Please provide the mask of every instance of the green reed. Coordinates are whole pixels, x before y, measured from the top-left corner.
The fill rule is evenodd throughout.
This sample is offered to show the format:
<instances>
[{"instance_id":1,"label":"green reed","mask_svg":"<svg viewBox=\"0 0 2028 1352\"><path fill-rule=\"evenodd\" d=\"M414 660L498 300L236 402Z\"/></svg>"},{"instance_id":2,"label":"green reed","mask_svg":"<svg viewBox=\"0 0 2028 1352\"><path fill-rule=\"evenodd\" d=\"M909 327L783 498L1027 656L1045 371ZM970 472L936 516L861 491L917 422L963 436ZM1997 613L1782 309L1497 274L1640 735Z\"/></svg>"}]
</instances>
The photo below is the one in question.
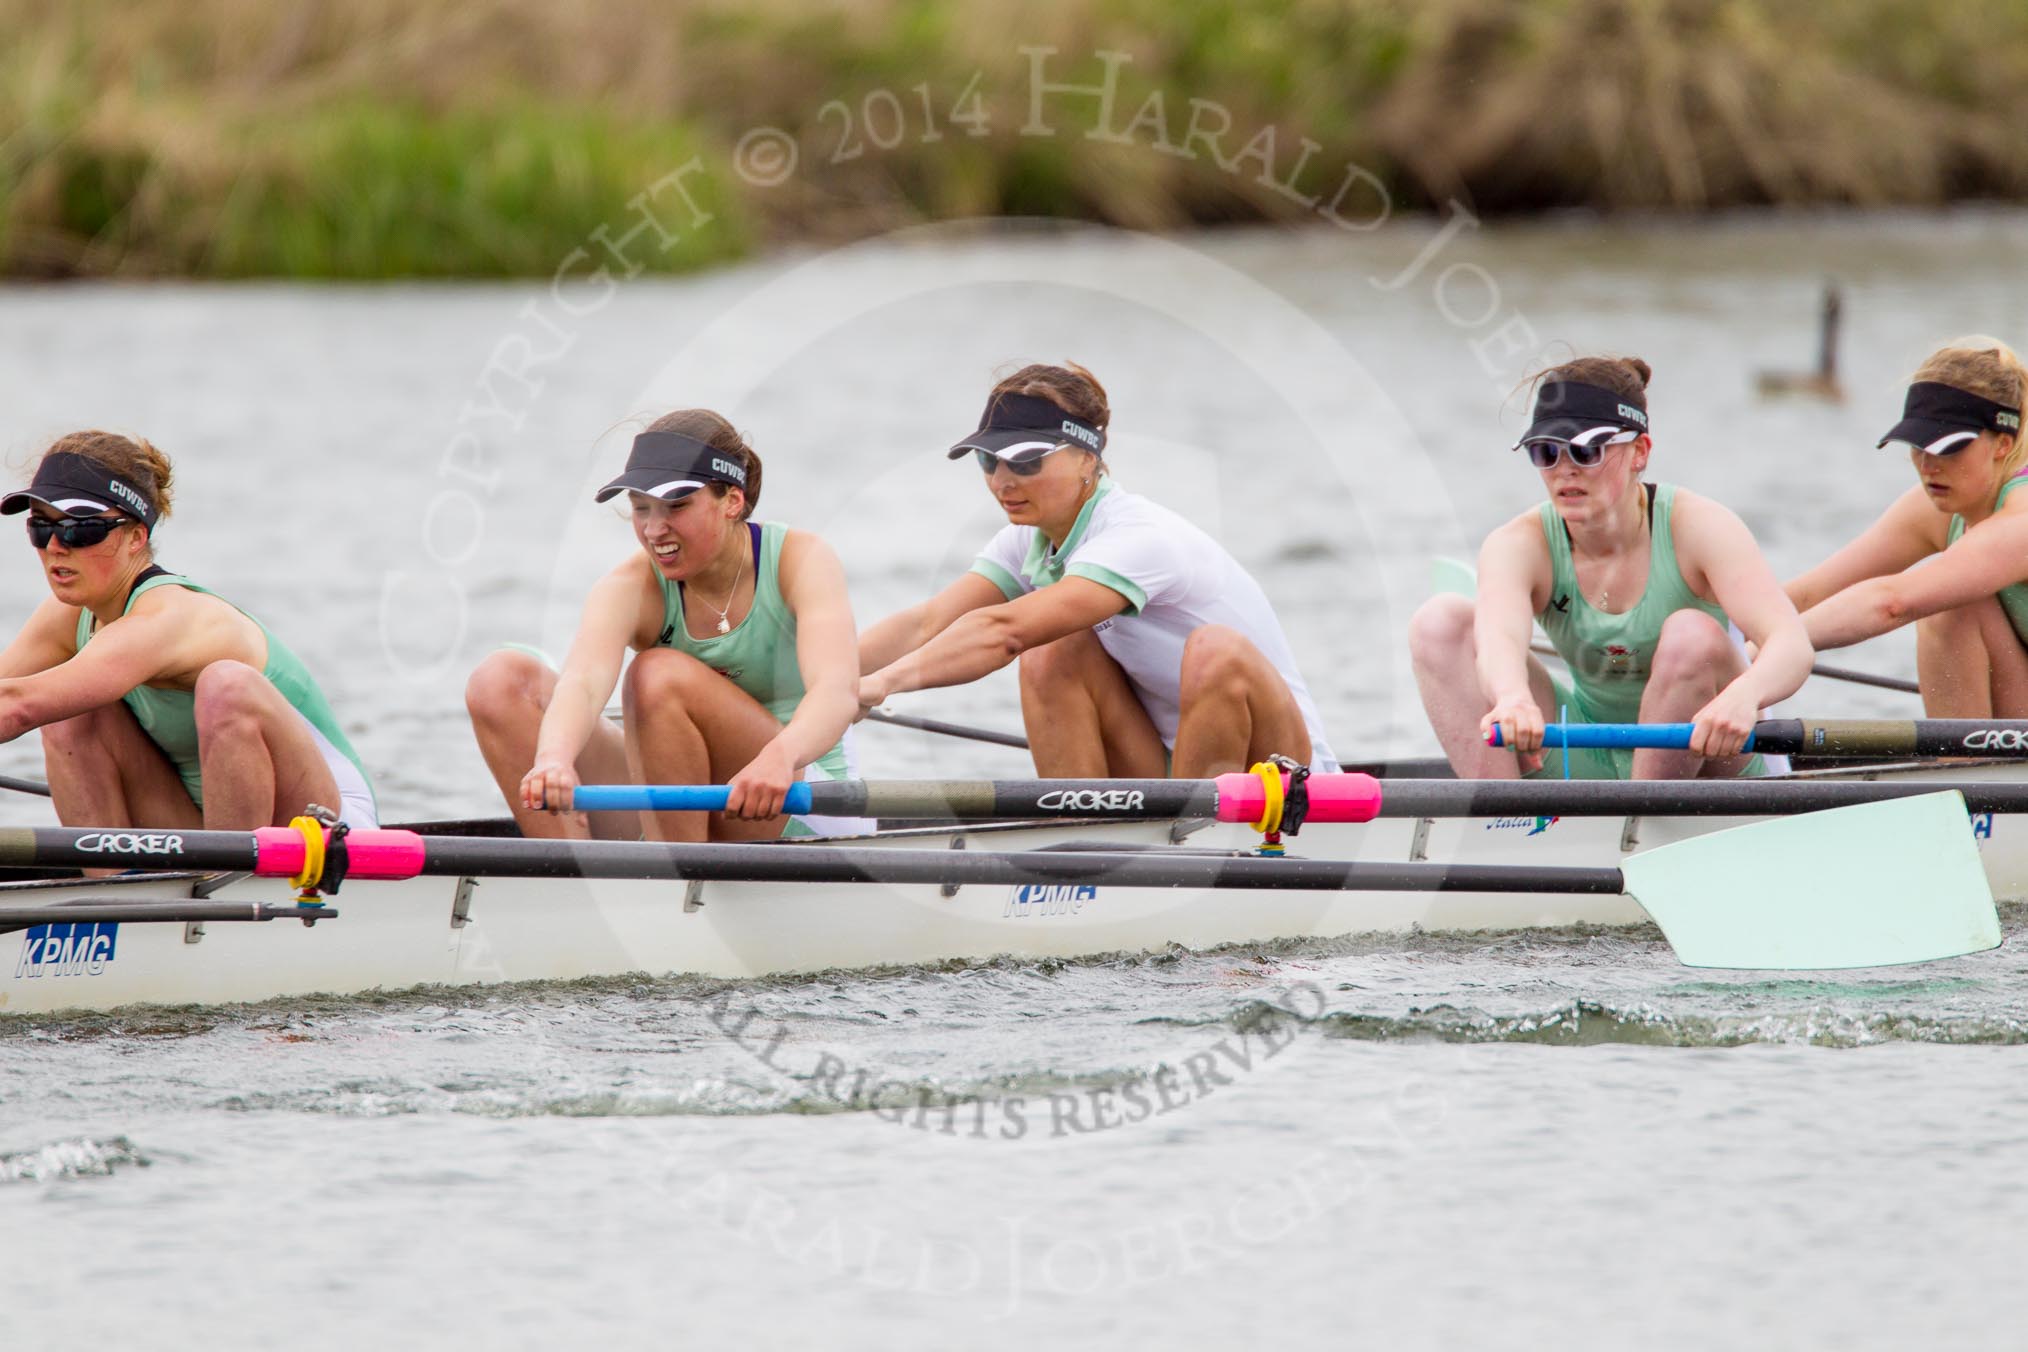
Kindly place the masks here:
<instances>
[{"instance_id":1,"label":"green reed","mask_svg":"<svg viewBox=\"0 0 2028 1352\"><path fill-rule=\"evenodd\" d=\"M1171 0L1047 0L1020 7L875 0L819 7L796 0L556 0L188 0L172 7L119 0L0 0L0 271L13 275L269 275L340 278L545 275L600 225L626 221L634 195L696 156L703 171L685 184L701 205L678 241L637 260L653 270L691 270L784 239L849 239L923 219L1025 215L1090 219L1138 229L1314 217L1300 197L1328 191L1344 164L1358 164L1394 209L1463 201L1482 214L1555 208L1696 210L1750 204L1915 204L2028 196L2028 7L2017 0L1840 0L1246 0L1178 6ZM1051 134L1028 134L1033 60L1022 47L1050 47L1049 79L1096 81L1103 51L1122 51L1114 129L1159 98L1167 132L1144 125L1128 145L1093 137L1093 101L1056 97L1045 106ZM792 138L797 165L778 182L740 169L732 154L743 133L765 125ZM1182 144L1199 104L1231 122L1224 141ZM1314 142L1310 181L1282 192L1273 183ZM1237 152L1266 129L1273 160L1240 161Z\"/></svg>"}]
</instances>

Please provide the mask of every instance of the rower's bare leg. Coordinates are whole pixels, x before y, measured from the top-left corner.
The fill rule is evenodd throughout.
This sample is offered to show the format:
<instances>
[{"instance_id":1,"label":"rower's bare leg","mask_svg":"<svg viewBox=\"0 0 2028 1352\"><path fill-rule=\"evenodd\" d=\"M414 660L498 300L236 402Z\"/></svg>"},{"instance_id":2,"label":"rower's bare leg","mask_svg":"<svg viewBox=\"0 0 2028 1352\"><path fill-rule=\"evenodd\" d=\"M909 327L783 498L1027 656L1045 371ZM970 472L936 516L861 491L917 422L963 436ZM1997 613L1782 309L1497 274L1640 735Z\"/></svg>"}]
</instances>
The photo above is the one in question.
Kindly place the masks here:
<instances>
[{"instance_id":1,"label":"rower's bare leg","mask_svg":"<svg viewBox=\"0 0 2028 1352\"><path fill-rule=\"evenodd\" d=\"M634 783L723 784L750 762L782 729L769 711L731 681L690 655L659 647L637 656L622 683L627 755ZM716 812L640 813L638 820L648 839L686 842L771 840L781 836L785 819L741 820Z\"/></svg>"},{"instance_id":2,"label":"rower's bare leg","mask_svg":"<svg viewBox=\"0 0 2028 1352\"><path fill-rule=\"evenodd\" d=\"M1930 718L2028 718L2028 654L1997 598L1989 597L1917 621L1918 672L1925 713Z\"/></svg>"},{"instance_id":3,"label":"rower's bare leg","mask_svg":"<svg viewBox=\"0 0 2028 1352\"><path fill-rule=\"evenodd\" d=\"M1125 673L1090 630L1082 630L1020 654L1019 681L1024 722L1037 775L1044 778L1161 778L1167 774L1168 756L1157 729L1135 694Z\"/></svg>"},{"instance_id":4,"label":"rower's bare leg","mask_svg":"<svg viewBox=\"0 0 2028 1352\"><path fill-rule=\"evenodd\" d=\"M1462 779L1515 779L1522 773L1514 751L1486 746L1479 727L1492 706L1481 692L1478 682L1474 603L1470 598L1447 594L1433 597L1416 611L1409 625L1409 644L1413 670L1428 719L1455 774ZM1528 658L1529 685L1546 722L1558 718L1554 683L1541 662Z\"/></svg>"},{"instance_id":5,"label":"rower's bare leg","mask_svg":"<svg viewBox=\"0 0 2028 1352\"><path fill-rule=\"evenodd\" d=\"M1186 639L1181 662L1178 729L1173 754L1173 773L1177 778L1200 779L1243 770L1278 753L1307 765L1312 749L1307 724L1287 681L1252 642L1234 628L1208 624L1192 631Z\"/></svg>"},{"instance_id":6,"label":"rower's bare leg","mask_svg":"<svg viewBox=\"0 0 2028 1352\"><path fill-rule=\"evenodd\" d=\"M56 814L65 825L196 829L203 818L171 762L145 733L125 704L116 702L41 728L47 777Z\"/></svg>"},{"instance_id":7,"label":"rower's bare leg","mask_svg":"<svg viewBox=\"0 0 2028 1352\"><path fill-rule=\"evenodd\" d=\"M1702 611L1684 609L1672 613L1663 623L1640 708L1641 722L1686 722L1746 669L1745 656L1735 647L1724 626ZM1750 754L1711 760L1688 750L1644 748L1633 753L1634 779L1724 778L1737 776L1751 760Z\"/></svg>"},{"instance_id":8,"label":"rower's bare leg","mask_svg":"<svg viewBox=\"0 0 2028 1352\"><path fill-rule=\"evenodd\" d=\"M287 823L313 803L338 811L342 806L337 784L308 724L261 672L244 663L228 660L211 663L200 672L194 688L194 711L205 790L204 823L208 829L245 830Z\"/></svg>"},{"instance_id":9,"label":"rower's bare leg","mask_svg":"<svg viewBox=\"0 0 2028 1352\"><path fill-rule=\"evenodd\" d=\"M525 808L519 788L533 762L541 721L557 686L557 673L541 660L526 652L504 649L491 654L479 664L466 684L465 701L479 748L523 836L531 838L580 839L636 839L639 835L639 819L633 812L555 812ZM628 782L626 747L620 729L600 718L574 767L582 784L612 784Z\"/></svg>"}]
</instances>

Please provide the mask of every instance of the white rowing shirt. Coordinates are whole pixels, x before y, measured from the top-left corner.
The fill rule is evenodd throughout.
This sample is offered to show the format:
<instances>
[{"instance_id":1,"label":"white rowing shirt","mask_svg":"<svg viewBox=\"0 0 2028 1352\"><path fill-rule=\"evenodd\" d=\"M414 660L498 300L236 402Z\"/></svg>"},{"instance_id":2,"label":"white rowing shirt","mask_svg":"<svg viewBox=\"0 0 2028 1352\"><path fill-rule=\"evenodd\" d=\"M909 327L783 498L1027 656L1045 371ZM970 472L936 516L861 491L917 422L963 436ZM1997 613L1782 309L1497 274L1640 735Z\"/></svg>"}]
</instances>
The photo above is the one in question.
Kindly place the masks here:
<instances>
[{"instance_id":1,"label":"white rowing shirt","mask_svg":"<svg viewBox=\"0 0 2028 1352\"><path fill-rule=\"evenodd\" d=\"M1312 741L1310 764L1317 771L1337 771L1317 708L1301 676L1276 615L1255 579L1217 542L1191 522L1143 496L1120 490L1107 477L1079 514L1061 550L1052 551L1047 537L1036 527L1010 524L996 533L970 570L991 580L1010 601L1068 576L1087 578L1119 593L1128 602L1123 612L1094 626L1099 642L1124 671L1166 746L1173 748L1180 715L1180 675L1183 647L1190 633L1209 623L1226 626L1246 637L1283 676L1299 706Z\"/></svg>"}]
</instances>

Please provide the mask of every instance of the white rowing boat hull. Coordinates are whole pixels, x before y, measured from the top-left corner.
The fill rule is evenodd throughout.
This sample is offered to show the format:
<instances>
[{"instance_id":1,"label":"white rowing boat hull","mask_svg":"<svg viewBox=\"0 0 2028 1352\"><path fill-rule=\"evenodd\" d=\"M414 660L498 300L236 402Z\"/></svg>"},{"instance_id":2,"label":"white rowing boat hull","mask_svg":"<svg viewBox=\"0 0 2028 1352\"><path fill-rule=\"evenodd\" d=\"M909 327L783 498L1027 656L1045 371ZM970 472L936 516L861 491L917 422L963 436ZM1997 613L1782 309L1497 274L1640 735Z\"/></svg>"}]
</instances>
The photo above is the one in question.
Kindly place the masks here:
<instances>
[{"instance_id":1,"label":"white rowing boat hull","mask_svg":"<svg viewBox=\"0 0 2028 1352\"><path fill-rule=\"evenodd\" d=\"M331 901L340 915L309 928L294 920L250 923L81 922L0 932L0 1013L32 1013L151 1004L204 1004L442 984L496 983L642 972L732 977L994 957L1060 957L1370 932L1467 931L1639 923L1643 913L1624 897L1551 894L1262 891L1112 887L1101 877L1079 886L965 886L950 897L929 885L423 878L399 883L354 883ZM1739 818L1564 818L1383 820L1359 826L1310 826L1291 845L1292 854L1377 862L1613 866L1626 854L1750 820ZM893 834L862 842L892 849L1031 849L1073 843L1162 846L1171 840L1166 822L998 827ZM0 884L0 926L9 908L77 900L188 901L202 881L190 874L93 882ZM2028 896L2028 821L2000 817L1972 823L1996 896ZM209 900L286 903L291 889L275 880L246 879L209 891ZM1212 826L1188 836L1188 848L1249 849L1258 839L1242 826ZM1974 772L1982 780L2028 774L1987 765ZM1948 780L1955 772L1928 768L1908 777Z\"/></svg>"}]
</instances>

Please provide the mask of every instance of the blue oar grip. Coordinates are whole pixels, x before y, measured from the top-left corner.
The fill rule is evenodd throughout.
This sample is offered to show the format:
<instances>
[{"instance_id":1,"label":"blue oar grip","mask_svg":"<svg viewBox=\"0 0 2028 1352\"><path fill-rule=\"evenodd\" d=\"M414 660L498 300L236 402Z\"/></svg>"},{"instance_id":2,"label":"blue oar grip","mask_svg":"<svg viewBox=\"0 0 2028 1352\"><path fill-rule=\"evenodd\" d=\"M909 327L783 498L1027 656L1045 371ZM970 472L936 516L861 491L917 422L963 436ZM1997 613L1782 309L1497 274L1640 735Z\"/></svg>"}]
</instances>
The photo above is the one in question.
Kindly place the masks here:
<instances>
[{"instance_id":1,"label":"blue oar grip","mask_svg":"<svg viewBox=\"0 0 2028 1352\"><path fill-rule=\"evenodd\" d=\"M724 785L589 785L576 788L573 798L575 810L587 811L634 810L663 811L723 811L730 791ZM812 811L812 787L805 781L789 786L783 808L785 814L802 814Z\"/></svg>"},{"instance_id":2,"label":"blue oar grip","mask_svg":"<svg viewBox=\"0 0 2028 1352\"><path fill-rule=\"evenodd\" d=\"M1560 748L1633 749L1639 748L1688 749L1695 725L1688 723L1646 724L1580 724L1555 723L1545 726L1544 745ZM1504 744L1497 724L1492 745L1499 746ZM1750 733L1742 751L1751 751L1755 741Z\"/></svg>"}]
</instances>

